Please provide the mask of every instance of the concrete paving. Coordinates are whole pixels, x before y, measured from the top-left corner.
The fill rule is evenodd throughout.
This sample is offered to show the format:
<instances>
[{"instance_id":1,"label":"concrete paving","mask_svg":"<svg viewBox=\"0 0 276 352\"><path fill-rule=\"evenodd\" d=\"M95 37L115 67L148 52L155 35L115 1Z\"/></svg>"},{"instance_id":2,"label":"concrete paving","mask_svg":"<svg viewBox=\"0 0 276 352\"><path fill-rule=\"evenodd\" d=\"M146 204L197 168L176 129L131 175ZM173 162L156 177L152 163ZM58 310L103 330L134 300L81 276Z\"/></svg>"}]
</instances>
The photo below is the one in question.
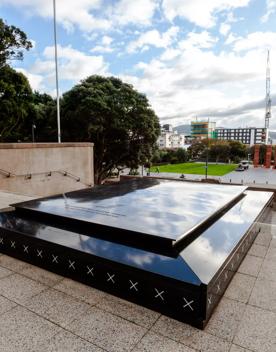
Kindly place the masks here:
<instances>
[{"instance_id":1,"label":"concrete paving","mask_svg":"<svg viewBox=\"0 0 276 352\"><path fill-rule=\"evenodd\" d=\"M257 185L261 187L269 185L276 188L276 169L267 169L262 167L256 168L250 166L249 170L241 171L233 171L223 176L209 176L207 178L216 179L223 183L232 183L243 184L251 186ZM151 172L150 175L152 176L166 178L175 178L179 179L181 175L180 173L159 173ZM205 178L205 175L184 174L186 180L192 180L199 181Z\"/></svg>"},{"instance_id":2,"label":"concrete paving","mask_svg":"<svg viewBox=\"0 0 276 352\"><path fill-rule=\"evenodd\" d=\"M40 351L81 352L129 352L193 352L197 351L210 352L276 352L276 224L276 212L272 211L271 224L263 225L261 231L228 288L204 331L199 330L150 310L65 278L7 256L0 254L0 352L36 352Z\"/></svg>"},{"instance_id":3,"label":"concrete paving","mask_svg":"<svg viewBox=\"0 0 276 352\"><path fill-rule=\"evenodd\" d=\"M267 169L263 167L255 168L253 166L249 166L251 167L247 170L239 172L238 171L234 171L220 178L224 182L230 182L230 180L233 182L238 182L236 183L242 182L248 184L272 184L276 185L276 169Z\"/></svg>"},{"instance_id":4,"label":"concrete paving","mask_svg":"<svg viewBox=\"0 0 276 352\"><path fill-rule=\"evenodd\" d=\"M0 191L0 209L4 209L9 208L11 204L19 202L21 202L33 199L32 197L27 196L19 194L9 193L11 192Z\"/></svg>"}]
</instances>

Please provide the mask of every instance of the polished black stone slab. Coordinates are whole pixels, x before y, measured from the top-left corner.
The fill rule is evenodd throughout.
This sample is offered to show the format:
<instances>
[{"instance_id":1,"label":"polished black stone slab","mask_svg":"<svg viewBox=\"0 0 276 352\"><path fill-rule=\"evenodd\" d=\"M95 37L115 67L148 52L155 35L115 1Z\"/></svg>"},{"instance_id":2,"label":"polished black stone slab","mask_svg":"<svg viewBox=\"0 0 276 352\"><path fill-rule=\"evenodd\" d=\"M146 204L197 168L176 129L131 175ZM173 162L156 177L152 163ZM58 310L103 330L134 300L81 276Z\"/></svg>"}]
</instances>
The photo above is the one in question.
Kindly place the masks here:
<instances>
[{"instance_id":1,"label":"polished black stone slab","mask_svg":"<svg viewBox=\"0 0 276 352\"><path fill-rule=\"evenodd\" d=\"M190 204L198 205L202 217L194 215L193 219L205 219L205 227L197 227L196 234L183 248L178 247L173 256L159 248L158 242L159 236L155 236L156 248L152 249L128 241L121 243L114 239L107 239L100 236L96 231L102 231L102 227L91 227L91 218L88 222L88 228L76 226L72 230L72 222L63 221L64 204L60 202L60 196L18 204L15 211L0 213L0 251L34 264L145 306L203 329L212 312L251 245L259 230L258 223L265 217L273 198L273 193L265 192L244 191L241 197L236 188L207 185L196 184L193 198L190 183L172 182L144 183L144 188L139 184L133 182L126 187L124 185L118 188L118 194L124 195L123 189L128 189L128 197L132 193L150 188L151 204L150 214L155 211L153 207L163 185L168 198L171 190L179 205L174 209L172 200L168 200L173 211L166 203L164 219L168 220L168 213L181 215L180 196L184 198L186 190ZM109 199L112 204L120 204L115 186L100 186L95 192L101 200ZM205 200L206 190L209 195L217 191L217 201L221 207L212 207L222 209L215 218L206 209L201 199ZM49 201L55 203L54 213L58 212L58 204L61 204L61 216L57 215L52 216L53 208L51 208L48 221L45 207L43 220L33 204L45 204ZM81 198L85 200L85 207L95 201L95 194L91 191L93 201L89 202L89 190L69 193L68 198L78 200L82 206ZM228 194L232 193L232 201L227 197L227 206L223 206L219 199L224 192ZM184 217L188 217L189 211L187 206L182 208ZM180 219L175 228L172 223L167 229L180 229ZM190 208L191 217L197 210L196 206ZM166 198L165 193L161 198L163 203ZM25 207L29 208L27 212L21 211ZM110 211L114 212L115 207L111 206ZM151 226L157 231L158 226ZM141 196L140 205L144 202ZM128 236L132 236L131 230ZM158 191L154 192L155 186Z\"/></svg>"},{"instance_id":2,"label":"polished black stone slab","mask_svg":"<svg viewBox=\"0 0 276 352\"><path fill-rule=\"evenodd\" d=\"M188 183L184 182L148 179L137 179L115 185L111 185L59 195L13 205L24 214L29 211L34 212L41 216L47 213L47 220L52 216L72 225L83 226L93 232L93 236L119 242L145 246L149 244L148 248L161 247L168 253L170 249L172 255L177 253L171 249L183 243L182 248L190 242L186 238L198 235L202 229L223 211L240 198L246 188L242 186L228 186Z\"/></svg>"}]
</instances>

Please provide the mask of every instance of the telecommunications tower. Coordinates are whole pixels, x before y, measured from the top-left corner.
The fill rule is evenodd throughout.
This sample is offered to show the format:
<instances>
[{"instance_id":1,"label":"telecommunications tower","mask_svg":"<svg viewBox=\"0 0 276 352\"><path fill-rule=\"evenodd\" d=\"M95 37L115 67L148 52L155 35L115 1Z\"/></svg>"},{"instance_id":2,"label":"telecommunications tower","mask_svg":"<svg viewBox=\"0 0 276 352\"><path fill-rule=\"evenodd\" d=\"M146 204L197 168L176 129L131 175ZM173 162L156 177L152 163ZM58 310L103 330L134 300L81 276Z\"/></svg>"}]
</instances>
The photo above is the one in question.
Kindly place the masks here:
<instances>
[{"instance_id":1,"label":"telecommunications tower","mask_svg":"<svg viewBox=\"0 0 276 352\"><path fill-rule=\"evenodd\" d=\"M269 121L271 117L271 106L270 87L270 53L268 49L267 55L267 59L266 78L266 97L265 101L266 105L265 110L265 128L269 129ZM268 129L267 131L267 136L268 134Z\"/></svg>"}]
</instances>

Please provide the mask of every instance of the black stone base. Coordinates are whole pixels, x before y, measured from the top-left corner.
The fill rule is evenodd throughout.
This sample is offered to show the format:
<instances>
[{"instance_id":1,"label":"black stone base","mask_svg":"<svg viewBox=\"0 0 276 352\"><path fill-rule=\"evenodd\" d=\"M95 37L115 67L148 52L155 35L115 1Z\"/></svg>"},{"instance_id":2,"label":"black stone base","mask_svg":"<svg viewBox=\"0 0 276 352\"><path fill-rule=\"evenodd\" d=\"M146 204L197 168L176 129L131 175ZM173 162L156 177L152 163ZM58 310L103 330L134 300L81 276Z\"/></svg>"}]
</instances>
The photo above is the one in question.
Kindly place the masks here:
<instances>
[{"instance_id":1,"label":"black stone base","mask_svg":"<svg viewBox=\"0 0 276 352\"><path fill-rule=\"evenodd\" d=\"M246 196L231 208L222 213L220 219L206 227L205 231L187 246L179 251L177 255L158 254L158 250L152 251L118 243L90 235L67 228L65 223L53 222L53 218L49 214L50 224L45 221L45 213L43 222L38 219L37 213L33 217L31 212L24 216L17 210L10 212L0 213L0 252L86 284L157 311L181 321L203 329L224 292L259 231L257 221L261 221L266 215L272 200L272 194L261 192L251 192L246 192ZM207 260L204 256L208 249L212 251L213 256L208 254Z\"/></svg>"}]
</instances>

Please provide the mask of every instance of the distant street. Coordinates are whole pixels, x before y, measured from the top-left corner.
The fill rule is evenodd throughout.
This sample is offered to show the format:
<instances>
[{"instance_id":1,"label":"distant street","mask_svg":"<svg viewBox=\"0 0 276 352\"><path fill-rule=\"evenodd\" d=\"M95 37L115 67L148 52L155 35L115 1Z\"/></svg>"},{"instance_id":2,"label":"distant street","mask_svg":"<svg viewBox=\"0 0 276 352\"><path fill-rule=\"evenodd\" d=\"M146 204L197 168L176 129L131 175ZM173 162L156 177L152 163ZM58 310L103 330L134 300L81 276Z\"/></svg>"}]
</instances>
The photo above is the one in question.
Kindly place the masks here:
<instances>
[{"instance_id":1,"label":"distant street","mask_svg":"<svg viewBox=\"0 0 276 352\"><path fill-rule=\"evenodd\" d=\"M276 169L267 169L263 167L255 168L252 165L248 170L244 171L233 171L223 176L208 176L208 178L216 179L222 182L231 183L248 184L246 185L254 184L265 185L267 184L276 186ZM180 178L181 174L177 173L171 173L159 172L161 173L154 172L150 172L150 176L154 176L168 178ZM188 174L184 174L186 180L196 180L198 181L204 178L204 175ZM128 173L128 169L125 169L124 173L125 175ZM144 168L143 174L146 176L147 172ZM142 168L139 168L140 175L142 175Z\"/></svg>"}]
</instances>

